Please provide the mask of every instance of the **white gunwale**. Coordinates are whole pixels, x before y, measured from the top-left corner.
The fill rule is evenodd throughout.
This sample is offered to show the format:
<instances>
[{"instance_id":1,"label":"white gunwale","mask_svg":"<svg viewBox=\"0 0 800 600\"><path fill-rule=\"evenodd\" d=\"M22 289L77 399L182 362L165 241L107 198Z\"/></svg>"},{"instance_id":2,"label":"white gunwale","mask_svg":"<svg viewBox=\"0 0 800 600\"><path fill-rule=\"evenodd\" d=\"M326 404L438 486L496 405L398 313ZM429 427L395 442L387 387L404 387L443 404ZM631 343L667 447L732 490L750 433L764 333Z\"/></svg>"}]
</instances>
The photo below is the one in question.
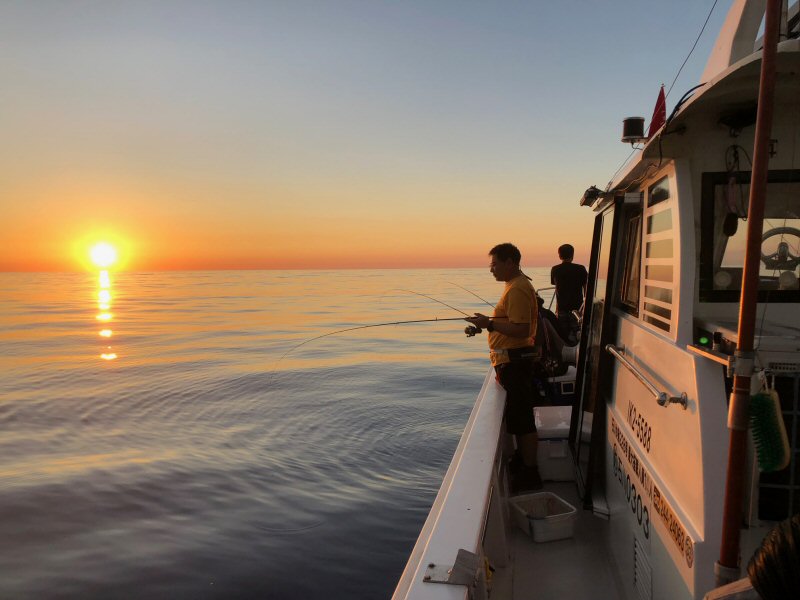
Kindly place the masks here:
<instances>
[{"instance_id":1,"label":"white gunwale","mask_svg":"<svg viewBox=\"0 0 800 600\"><path fill-rule=\"evenodd\" d=\"M495 380L494 371L490 369L438 493L395 591L394 597L407 599L422 598L429 600L452 600L466 597L466 587L423 582L423 577L428 563L452 565L460 548L479 553L488 512L492 479L496 470L499 440L501 436L505 398L505 392Z\"/></svg>"}]
</instances>

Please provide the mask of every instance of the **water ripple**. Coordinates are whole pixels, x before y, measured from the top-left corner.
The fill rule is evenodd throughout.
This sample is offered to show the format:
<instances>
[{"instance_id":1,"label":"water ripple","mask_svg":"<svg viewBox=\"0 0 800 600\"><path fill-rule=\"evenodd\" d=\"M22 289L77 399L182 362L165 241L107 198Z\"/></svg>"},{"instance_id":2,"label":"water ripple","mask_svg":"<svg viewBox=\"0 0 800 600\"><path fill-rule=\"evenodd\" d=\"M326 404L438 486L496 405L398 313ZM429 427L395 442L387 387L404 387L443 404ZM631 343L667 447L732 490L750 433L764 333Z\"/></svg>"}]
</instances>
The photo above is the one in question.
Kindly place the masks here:
<instances>
[{"instance_id":1,"label":"water ripple","mask_svg":"<svg viewBox=\"0 0 800 600\"><path fill-rule=\"evenodd\" d=\"M89 275L0 274L0 523L0 598L329 598L331 588L341 597L386 598L391 592L448 465L486 371L485 340L465 340L460 322L373 328L307 341L316 336L363 324L443 315L446 310L419 296L385 293L396 288L418 290L463 308L473 301L446 281L458 281L486 298L499 291L482 269L429 271L142 273L113 275L113 348L118 360L102 361L92 300L97 287Z\"/></svg>"}]
</instances>

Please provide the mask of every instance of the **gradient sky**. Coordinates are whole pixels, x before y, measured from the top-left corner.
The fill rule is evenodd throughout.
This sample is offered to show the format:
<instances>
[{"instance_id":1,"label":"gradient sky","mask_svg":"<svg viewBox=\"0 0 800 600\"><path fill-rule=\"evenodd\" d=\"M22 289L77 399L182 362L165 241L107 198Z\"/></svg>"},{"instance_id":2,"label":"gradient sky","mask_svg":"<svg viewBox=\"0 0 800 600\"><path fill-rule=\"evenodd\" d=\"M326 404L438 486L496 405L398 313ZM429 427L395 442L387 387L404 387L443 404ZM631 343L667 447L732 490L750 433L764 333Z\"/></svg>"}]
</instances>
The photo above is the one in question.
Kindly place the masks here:
<instances>
[{"instance_id":1,"label":"gradient sky","mask_svg":"<svg viewBox=\"0 0 800 600\"><path fill-rule=\"evenodd\" d=\"M588 185L604 186L632 150L620 142L623 118L638 115L650 119L660 84L671 84L703 25L714 0L635 1L329 1L5 0L0 4L0 132L0 270L74 270L84 267L87 245L102 238L118 245L125 269L483 266L490 246L508 240L520 246L526 267L555 264L558 244L573 242L580 263L588 257L593 213L577 204ZM720 2L667 101L668 110L699 78L730 2Z\"/></svg>"}]
</instances>

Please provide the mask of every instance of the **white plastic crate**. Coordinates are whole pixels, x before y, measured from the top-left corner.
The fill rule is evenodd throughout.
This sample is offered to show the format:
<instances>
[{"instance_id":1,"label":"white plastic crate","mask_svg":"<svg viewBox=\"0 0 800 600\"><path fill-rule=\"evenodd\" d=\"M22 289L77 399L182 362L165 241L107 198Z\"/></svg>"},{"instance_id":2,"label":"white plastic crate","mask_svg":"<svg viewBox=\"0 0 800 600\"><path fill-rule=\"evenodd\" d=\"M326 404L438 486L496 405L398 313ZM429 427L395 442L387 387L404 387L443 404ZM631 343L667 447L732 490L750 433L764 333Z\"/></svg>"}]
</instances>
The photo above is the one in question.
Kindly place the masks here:
<instances>
[{"instance_id":1,"label":"white plastic crate","mask_svg":"<svg viewBox=\"0 0 800 600\"><path fill-rule=\"evenodd\" d=\"M568 438L570 426L571 414L572 406L542 406L540 407L534 407L534 417L539 439L564 439Z\"/></svg>"},{"instance_id":2,"label":"white plastic crate","mask_svg":"<svg viewBox=\"0 0 800 600\"><path fill-rule=\"evenodd\" d=\"M544 542L568 538L574 535L574 525L577 518L577 509L558 496L550 492L540 492L515 496L509 499L516 524L536 542Z\"/></svg>"},{"instance_id":3,"label":"white plastic crate","mask_svg":"<svg viewBox=\"0 0 800 600\"><path fill-rule=\"evenodd\" d=\"M540 440L538 443L537 461L540 475L543 481L552 481L563 482L575 480L574 467L567 440Z\"/></svg>"},{"instance_id":4,"label":"white plastic crate","mask_svg":"<svg viewBox=\"0 0 800 600\"><path fill-rule=\"evenodd\" d=\"M539 438L538 447L538 464L540 475L544 481L575 481L574 467L567 440L569 432L571 407L554 406L534 407L534 416Z\"/></svg>"}]
</instances>

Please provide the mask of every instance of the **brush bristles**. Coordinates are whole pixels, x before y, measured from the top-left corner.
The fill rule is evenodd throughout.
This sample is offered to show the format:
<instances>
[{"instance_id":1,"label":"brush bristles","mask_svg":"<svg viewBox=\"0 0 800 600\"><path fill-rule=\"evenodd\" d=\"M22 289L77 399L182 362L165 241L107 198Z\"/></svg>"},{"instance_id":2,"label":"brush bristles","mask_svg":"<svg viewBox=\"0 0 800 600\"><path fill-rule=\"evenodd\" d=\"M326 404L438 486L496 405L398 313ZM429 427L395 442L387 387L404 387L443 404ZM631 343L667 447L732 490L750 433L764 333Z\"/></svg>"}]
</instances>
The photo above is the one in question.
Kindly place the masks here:
<instances>
[{"instance_id":1,"label":"brush bristles","mask_svg":"<svg viewBox=\"0 0 800 600\"><path fill-rule=\"evenodd\" d=\"M760 472L775 472L786 468L790 460L790 448L777 394L773 391L756 394L751 398L750 407L750 424L757 455Z\"/></svg>"}]
</instances>

